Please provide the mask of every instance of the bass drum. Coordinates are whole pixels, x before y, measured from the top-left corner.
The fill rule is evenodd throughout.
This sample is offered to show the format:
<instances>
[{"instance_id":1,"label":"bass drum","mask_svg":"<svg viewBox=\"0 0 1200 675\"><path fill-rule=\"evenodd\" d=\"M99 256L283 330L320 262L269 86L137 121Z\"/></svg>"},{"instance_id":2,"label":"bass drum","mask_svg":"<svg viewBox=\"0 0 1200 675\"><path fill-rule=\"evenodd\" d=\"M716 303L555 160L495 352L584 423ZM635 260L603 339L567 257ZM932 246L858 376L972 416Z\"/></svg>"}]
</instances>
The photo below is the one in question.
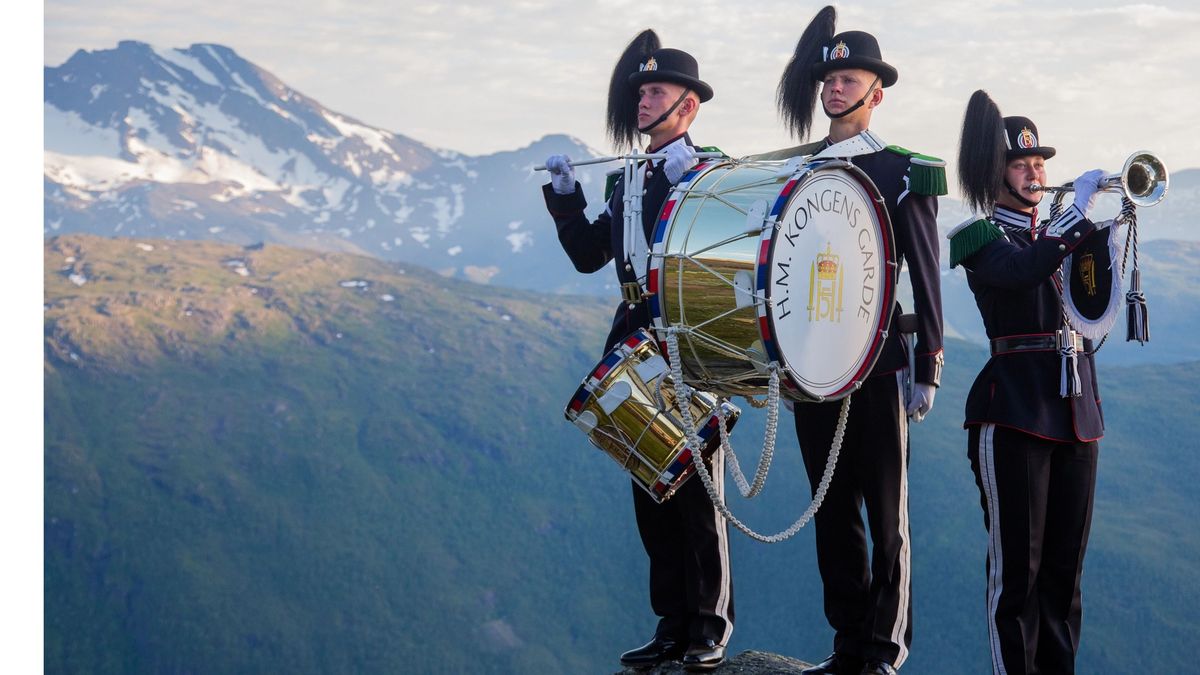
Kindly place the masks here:
<instances>
[{"instance_id":1,"label":"bass drum","mask_svg":"<svg viewBox=\"0 0 1200 675\"><path fill-rule=\"evenodd\" d=\"M840 399L860 386L879 356L895 302L896 264L890 221L879 192L867 175L847 160L794 161L703 162L681 180L663 208L654 236L647 281L653 326L665 355L668 331L675 328L685 380L695 387L727 395L761 395L767 391L771 366L779 370L782 394L798 402Z\"/></svg>"}]
</instances>

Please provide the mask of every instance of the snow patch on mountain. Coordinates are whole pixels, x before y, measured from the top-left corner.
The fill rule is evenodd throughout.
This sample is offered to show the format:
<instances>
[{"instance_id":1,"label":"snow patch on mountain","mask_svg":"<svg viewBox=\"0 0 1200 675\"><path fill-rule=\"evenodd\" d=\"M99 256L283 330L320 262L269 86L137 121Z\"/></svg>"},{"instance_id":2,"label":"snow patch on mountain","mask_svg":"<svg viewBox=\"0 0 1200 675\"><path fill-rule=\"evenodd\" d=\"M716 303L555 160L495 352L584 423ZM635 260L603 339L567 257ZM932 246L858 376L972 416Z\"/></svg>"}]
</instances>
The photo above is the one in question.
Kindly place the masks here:
<instances>
[{"instance_id":1,"label":"snow patch on mountain","mask_svg":"<svg viewBox=\"0 0 1200 675\"><path fill-rule=\"evenodd\" d=\"M218 87L222 85L217 79L198 59L180 50L174 49L151 48L162 59L170 63L190 72L207 85Z\"/></svg>"},{"instance_id":2,"label":"snow patch on mountain","mask_svg":"<svg viewBox=\"0 0 1200 675\"><path fill-rule=\"evenodd\" d=\"M66 156L119 158L120 150L120 135L115 129L98 127L87 123L76 111L63 111L49 103L44 103L44 150Z\"/></svg>"}]
</instances>

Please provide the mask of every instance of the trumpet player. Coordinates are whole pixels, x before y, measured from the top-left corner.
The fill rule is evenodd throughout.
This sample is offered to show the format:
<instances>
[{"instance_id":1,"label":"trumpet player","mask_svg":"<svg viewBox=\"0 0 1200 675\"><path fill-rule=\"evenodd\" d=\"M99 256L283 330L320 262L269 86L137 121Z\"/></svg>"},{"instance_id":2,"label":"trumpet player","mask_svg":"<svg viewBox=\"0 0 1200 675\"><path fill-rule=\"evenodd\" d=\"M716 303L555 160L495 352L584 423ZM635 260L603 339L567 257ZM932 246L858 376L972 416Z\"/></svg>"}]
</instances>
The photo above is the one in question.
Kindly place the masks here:
<instances>
[{"instance_id":1,"label":"trumpet player","mask_svg":"<svg viewBox=\"0 0 1200 675\"><path fill-rule=\"evenodd\" d=\"M1076 293L1089 303L1108 303L1113 314L1119 294L1111 291L1114 254L1111 222L1095 223L1088 218L1104 173L1090 170L1074 180L1074 202L1052 220L1039 222L1039 208L1044 192L1030 189L1046 183L1046 163L1057 151L1042 144L1036 125L1026 117L1005 117L983 90L974 92L966 110L959 151L959 178L968 203L990 215L968 221L951 231L950 267L963 266L990 340L991 358L978 375L967 397L964 426L968 431L968 455L980 495L988 541L986 606L993 673L1073 673L1081 629L1081 577L1093 510L1099 440L1104 429L1093 357L1094 341L1079 335L1064 293Z\"/></svg>"}]
</instances>

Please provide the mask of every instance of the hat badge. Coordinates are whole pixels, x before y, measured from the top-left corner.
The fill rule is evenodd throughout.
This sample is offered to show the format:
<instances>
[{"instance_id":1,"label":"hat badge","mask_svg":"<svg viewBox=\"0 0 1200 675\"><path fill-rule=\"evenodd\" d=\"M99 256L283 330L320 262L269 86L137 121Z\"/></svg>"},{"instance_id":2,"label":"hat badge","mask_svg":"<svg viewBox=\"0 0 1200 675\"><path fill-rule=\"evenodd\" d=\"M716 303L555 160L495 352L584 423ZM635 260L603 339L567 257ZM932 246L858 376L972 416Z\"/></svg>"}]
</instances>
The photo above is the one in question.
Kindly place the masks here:
<instances>
[{"instance_id":1,"label":"hat badge","mask_svg":"<svg viewBox=\"0 0 1200 675\"><path fill-rule=\"evenodd\" d=\"M831 49L829 56L829 60L842 59L848 58L850 55L850 50L844 41L840 41Z\"/></svg>"},{"instance_id":2,"label":"hat badge","mask_svg":"<svg viewBox=\"0 0 1200 675\"><path fill-rule=\"evenodd\" d=\"M639 67L639 71L643 72L648 71L657 71L657 63L654 57L652 55L646 62Z\"/></svg>"},{"instance_id":3,"label":"hat badge","mask_svg":"<svg viewBox=\"0 0 1200 675\"><path fill-rule=\"evenodd\" d=\"M1024 127L1018 135L1017 140L1017 145L1023 149L1029 149L1037 147L1037 138L1028 127Z\"/></svg>"}]
</instances>

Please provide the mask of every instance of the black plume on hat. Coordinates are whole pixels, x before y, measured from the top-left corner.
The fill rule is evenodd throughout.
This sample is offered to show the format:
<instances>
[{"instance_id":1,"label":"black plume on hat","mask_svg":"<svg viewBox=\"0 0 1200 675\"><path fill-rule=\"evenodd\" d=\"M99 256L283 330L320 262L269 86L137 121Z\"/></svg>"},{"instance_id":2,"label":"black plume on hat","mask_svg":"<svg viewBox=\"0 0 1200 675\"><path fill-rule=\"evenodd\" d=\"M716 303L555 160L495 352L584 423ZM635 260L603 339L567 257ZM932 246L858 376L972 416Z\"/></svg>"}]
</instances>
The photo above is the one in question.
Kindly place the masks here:
<instances>
[{"instance_id":1,"label":"black plume on hat","mask_svg":"<svg viewBox=\"0 0 1200 675\"><path fill-rule=\"evenodd\" d=\"M1018 116L1004 117L1004 132L1006 147L1006 155L1009 160L1019 157L1035 155L1048 159L1056 154L1055 148L1040 145L1037 127L1029 118Z\"/></svg>"},{"instance_id":2,"label":"black plume on hat","mask_svg":"<svg viewBox=\"0 0 1200 675\"><path fill-rule=\"evenodd\" d=\"M657 34L651 29L646 29L640 33L630 42L617 61L610 80L607 113L607 132L616 147L633 147L638 137L637 114L638 97L637 88L630 86L629 77L638 72L640 67L661 45Z\"/></svg>"},{"instance_id":3,"label":"black plume on hat","mask_svg":"<svg viewBox=\"0 0 1200 675\"><path fill-rule=\"evenodd\" d=\"M998 107L984 90L976 90L970 99L965 113L959 147L958 166L958 178L966 201L971 208L979 211L990 212L1003 186L1003 179L1006 163L1004 122Z\"/></svg>"},{"instance_id":4,"label":"black plume on hat","mask_svg":"<svg viewBox=\"0 0 1200 675\"><path fill-rule=\"evenodd\" d=\"M822 60L822 51L834 34L837 17L835 7L827 6L819 11L810 22L798 41L792 58L784 70L777 89L777 105L787 128L800 139L806 138L811 127L813 112L817 98L819 80L813 70Z\"/></svg>"}]
</instances>

